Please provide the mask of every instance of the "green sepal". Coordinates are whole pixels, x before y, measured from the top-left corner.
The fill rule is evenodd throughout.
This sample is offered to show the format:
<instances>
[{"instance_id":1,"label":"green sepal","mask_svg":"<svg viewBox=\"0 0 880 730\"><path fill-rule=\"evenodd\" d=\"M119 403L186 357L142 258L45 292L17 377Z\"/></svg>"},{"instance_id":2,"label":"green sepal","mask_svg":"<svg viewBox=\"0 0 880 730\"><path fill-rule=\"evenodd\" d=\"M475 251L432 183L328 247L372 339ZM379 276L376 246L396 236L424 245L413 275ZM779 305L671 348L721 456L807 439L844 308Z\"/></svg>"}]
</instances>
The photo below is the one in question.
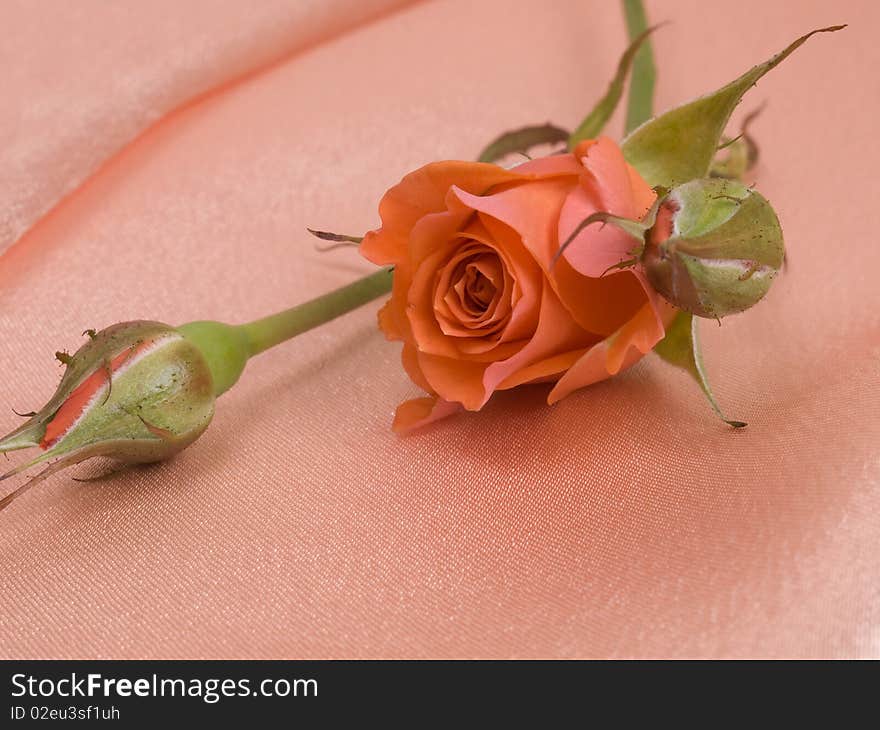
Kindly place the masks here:
<instances>
[{"instance_id":1,"label":"green sepal","mask_svg":"<svg viewBox=\"0 0 880 730\"><path fill-rule=\"evenodd\" d=\"M708 382L701 356L698 335L698 319L686 312L679 312L667 330L664 338L654 348L654 352L664 360L675 366L686 370L699 384L715 413L726 423L735 428L741 428L747 426L745 422L727 419L721 411Z\"/></svg>"},{"instance_id":2,"label":"green sepal","mask_svg":"<svg viewBox=\"0 0 880 730\"><path fill-rule=\"evenodd\" d=\"M732 112L746 91L768 72L777 66L815 33L838 31L847 26L839 25L815 30L799 38L766 62L754 67L734 81L714 92L671 110L647 122L633 131L622 143L622 149L627 160L651 186L661 185L671 187L707 175L713 158L719 146L722 134Z\"/></svg>"},{"instance_id":3,"label":"green sepal","mask_svg":"<svg viewBox=\"0 0 880 730\"><path fill-rule=\"evenodd\" d=\"M479 162L492 163L510 154L517 153L525 155L529 149L542 144L554 144L564 142L569 139L569 132L552 124L548 123L542 125L528 126L504 133L487 145L477 158Z\"/></svg>"},{"instance_id":4,"label":"green sepal","mask_svg":"<svg viewBox=\"0 0 880 730\"><path fill-rule=\"evenodd\" d=\"M573 150L578 143L587 139L592 139L599 135L616 109L622 95L625 82L634 58L642 44L647 38L658 26L655 26L646 30L633 40L620 59L616 73L604 95L571 135L568 141L569 149Z\"/></svg>"}]
</instances>

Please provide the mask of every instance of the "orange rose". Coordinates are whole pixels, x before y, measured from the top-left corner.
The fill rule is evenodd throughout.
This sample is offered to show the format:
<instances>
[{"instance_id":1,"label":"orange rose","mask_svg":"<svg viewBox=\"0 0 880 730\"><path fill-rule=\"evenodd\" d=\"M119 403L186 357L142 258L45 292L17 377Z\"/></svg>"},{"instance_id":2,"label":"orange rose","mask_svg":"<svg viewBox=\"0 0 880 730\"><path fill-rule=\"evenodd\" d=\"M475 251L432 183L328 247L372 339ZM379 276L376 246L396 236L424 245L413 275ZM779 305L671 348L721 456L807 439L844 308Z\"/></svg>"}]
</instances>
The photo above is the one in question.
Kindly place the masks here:
<instances>
[{"instance_id":1,"label":"orange rose","mask_svg":"<svg viewBox=\"0 0 880 730\"><path fill-rule=\"evenodd\" d=\"M375 264L395 266L392 296L379 313L379 325L389 339L403 341L402 362L411 379L432 395L402 403L394 420L394 431L407 431L462 409L479 410L495 391L527 383L556 382L547 399L552 404L579 388L614 375L647 354L661 338L675 310L654 292L639 266L602 275L611 266L631 257L632 239L612 225L586 227L553 266L554 254L584 218L599 210L639 220L653 204L656 194L626 161L617 145L607 138L582 142L573 153L536 159L509 170L490 164L454 161L433 163L411 173L384 195L379 208L383 227L366 234L360 252Z\"/></svg>"}]
</instances>

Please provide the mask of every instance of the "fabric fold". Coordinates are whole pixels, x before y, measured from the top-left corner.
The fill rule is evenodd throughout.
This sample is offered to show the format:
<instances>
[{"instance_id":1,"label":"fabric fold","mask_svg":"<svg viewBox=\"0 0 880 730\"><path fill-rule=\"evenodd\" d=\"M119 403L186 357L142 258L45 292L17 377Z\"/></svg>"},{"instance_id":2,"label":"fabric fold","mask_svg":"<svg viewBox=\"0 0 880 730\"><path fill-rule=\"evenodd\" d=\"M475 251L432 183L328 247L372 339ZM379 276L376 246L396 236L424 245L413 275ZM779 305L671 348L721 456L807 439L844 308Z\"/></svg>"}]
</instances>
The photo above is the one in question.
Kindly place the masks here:
<instances>
[{"instance_id":1,"label":"fabric fold","mask_svg":"<svg viewBox=\"0 0 880 730\"><path fill-rule=\"evenodd\" d=\"M7 249L68 194L84 183L100 166L151 125L187 103L392 10L410 4L413 0L263 0L258 3L220 3L209 0L154 0L150 2L82 0L72 3L37 4L24 0L4 2L2 17L5 31L0 52L0 86L3 90L3 109L0 120L0 254Z\"/></svg>"}]
</instances>

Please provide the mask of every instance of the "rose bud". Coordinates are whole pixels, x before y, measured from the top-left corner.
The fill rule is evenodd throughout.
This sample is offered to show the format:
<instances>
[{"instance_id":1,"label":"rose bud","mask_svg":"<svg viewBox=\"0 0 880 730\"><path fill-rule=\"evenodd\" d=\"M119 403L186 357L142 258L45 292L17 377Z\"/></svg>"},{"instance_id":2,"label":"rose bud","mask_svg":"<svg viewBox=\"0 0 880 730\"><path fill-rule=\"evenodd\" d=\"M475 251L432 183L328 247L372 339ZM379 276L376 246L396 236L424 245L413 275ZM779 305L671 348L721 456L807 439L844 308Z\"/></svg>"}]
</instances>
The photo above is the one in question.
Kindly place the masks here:
<instances>
[{"instance_id":1,"label":"rose bud","mask_svg":"<svg viewBox=\"0 0 880 730\"><path fill-rule=\"evenodd\" d=\"M769 202L758 193L736 181L720 179L697 179L672 189L660 204L654 224L646 234L646 244L641 261L649 281L662 296L677 307L702 317L717 318L746 310L763 298L782 265L784 256L783 236L778 220Z\"/></svg>"},{"instance_id":2,"label":"rose bud","mask_svg":"<svg viewBox=\"0 0 880 730\"><path fill-rule=\"evenodd\" d=\"M0 501L0 510L32 485L58 470L96 456L109 457L125 463L144 463L162 460L178 452L196 440L207 427L214 413L215 390L211 370L200 348L179 330L158 322L137 321L113 325L99 332L88 331L89 339L74 355L56 354L67 367L56 393L38 413L31 414L28 421L0 441L0 452L39 447L42 454L0 477L4 479L39 464L48 463L48 467L26 484Z\"/></svg>"},{"instance_id":3,"label":"rose bud","mask_svg":"<svg viewBox=\"0 0 880 730\"><path fill-rule=\"evenodd\" d=\"M0 500L0 511L30 487L59 470L93 457L109 457L124 464L156 462L170 457L193 443L208 427L214 412L215 400L237 382L249 359L387 293L391 287L391 270L383 269L302 304L245 324L231 325L213 321L196 321L176 327L148 320L120 323L98 332L88 330L89 340L73 355L55 353L67 367L55 394L39 413L25 414L29 421L0 440L0 453L35 447L42 452L35 458L1 476L0 481L43 463L48 465L30 481Z\"/></svg>"}]
</instances>

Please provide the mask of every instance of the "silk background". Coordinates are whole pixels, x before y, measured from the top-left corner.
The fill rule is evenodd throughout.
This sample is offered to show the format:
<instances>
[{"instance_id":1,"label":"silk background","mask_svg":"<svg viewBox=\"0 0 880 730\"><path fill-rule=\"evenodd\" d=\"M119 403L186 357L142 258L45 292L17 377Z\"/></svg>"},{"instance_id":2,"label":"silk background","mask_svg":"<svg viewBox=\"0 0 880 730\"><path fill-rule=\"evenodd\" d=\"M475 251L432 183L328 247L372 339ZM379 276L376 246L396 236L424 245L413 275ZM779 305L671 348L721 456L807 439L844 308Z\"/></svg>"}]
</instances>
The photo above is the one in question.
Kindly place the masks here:
<instances>
[{"instance_id":1,"label":"silk background","mask_svg":"<svg viewBox=\"0 0 880 730\"><path fill-rule=\"evenodd\" d=\"M673 21L656 34L659 110L717 87L811 28L847 21L844 32L813 39L751 91L735 117L769 100L753 128L763 153L755 178L781 215L791 262L766 301L747 314L702 326L708 369L723 407L750 426L737 433L718 422L688 378L650 356L625 375L546 407L546 385L501 394L481 413L458 416L405 439L389 432L394 405L417 393L374 324L378 302L257 358L222 401L208 434L172 462L81 484L97 467L55 476L0 515L0 654L4 657L875 657L880 655L880 321L877 286L880 258L873 217L880 191L876 128L880 99L875 31L880 15L874 2L657 0L647 3L652 21ZM353 251L318 254L304 227L360 232L377 225L377 199L406 172L432 159L471 158L498 131L534 121L573 125L604 89L626 40L618 3L595 0L527 0L168 2L3 3L0 48L0 246L0 403L26 411L46 401L61 374L51 353L78 347L81 331L127 319L244 321L304 300L371 270ZM6 408L3 429L18 422Z\"/></svg>"}]
</instances>

